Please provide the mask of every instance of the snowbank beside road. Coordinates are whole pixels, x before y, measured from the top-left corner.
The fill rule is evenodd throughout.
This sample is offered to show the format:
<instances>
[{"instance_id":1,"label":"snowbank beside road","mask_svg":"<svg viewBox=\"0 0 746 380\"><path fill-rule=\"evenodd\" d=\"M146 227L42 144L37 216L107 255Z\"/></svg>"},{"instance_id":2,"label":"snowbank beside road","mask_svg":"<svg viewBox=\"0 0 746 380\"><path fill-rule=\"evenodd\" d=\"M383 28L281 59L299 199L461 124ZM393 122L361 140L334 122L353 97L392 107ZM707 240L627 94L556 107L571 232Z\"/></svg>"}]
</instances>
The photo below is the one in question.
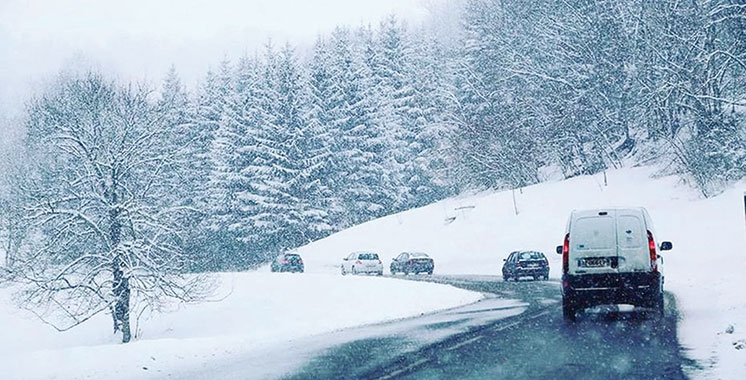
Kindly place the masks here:
<instances>
[{"instance_id":1,"label":"snowbank beside road","mask_svg":"<svg viewBox=\"0 0 746 380\"><path fill-rule=\"evenodd\" d=\"M403 251L425 251L435 259L435 274L500 274L503 259L513 250L538 250L544 252L550 261L550 277L561 277L561 256L554 253L555 247L562 243L567 218L572 209L643 206L648 209L655 223L659 241L669 240L674 243L673 251L664 253L667 290L675 294L682 319L679 327L680 339L688 355L697 360L702 369L692 368L694 376L724 379L740 379L746 371L746 233L743 198L746 182L710 199L702 199L696 191L685 185L676 177L652 178L656 171L651 168L628 168L608 172L608 187L600 175L578 177L563 181L543 183L515 192L518 212L516 216L511 191L488 192L448 199L431 205L375 220L343 231L299 249L309 272L337 272L342 257L355 250L371 250L379 253L387 270L391 259Z\"/></svg>"},{"instance_id":2,"label":"snowbank beside road","mask_svg":"<svg viewBox=\"0 0 746 380\"><path fill-rule=\"evenodd\" d=\"M105 315L68 332L58 333L25 312L16 309L9 304L9 289L0 289L0 371L2 379L132 379L173 377L190 368L205 367L217 362L259 351L294 339L344 328L408 317L474 302L482 298L481 294L444 285L384 278L313 274L234 273L220 275L223 283L219 293L227 296L222 301L179 306L177 311L157 314L142 322L137 341L125 345L117 344L114 337L108 336L111 320Z\"/></svg>"}]
</instances>

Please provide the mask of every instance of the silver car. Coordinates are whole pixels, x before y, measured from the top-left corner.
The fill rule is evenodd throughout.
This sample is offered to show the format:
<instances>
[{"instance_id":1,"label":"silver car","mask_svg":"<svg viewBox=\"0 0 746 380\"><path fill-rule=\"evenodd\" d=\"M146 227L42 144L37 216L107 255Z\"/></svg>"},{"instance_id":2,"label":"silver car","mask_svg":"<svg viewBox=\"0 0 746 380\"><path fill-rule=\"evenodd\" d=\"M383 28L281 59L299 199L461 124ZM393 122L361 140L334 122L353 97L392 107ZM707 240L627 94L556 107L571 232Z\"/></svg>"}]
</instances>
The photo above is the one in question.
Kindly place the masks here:
<instances>
[{"instance_id":1,"label":"silver car","mask_svg":"<svg viewBox=\"0 0 746 380\"><path fill-rule=\"evenodd\" d=\"M356 274L364 273L371 274L375 274L379 276L383 275L383 265L378 255L378 254L370 252L355 252L344 258L341 267L341 271L342 275L346 275L347 273Z\"/></svg>"}]
</instances>

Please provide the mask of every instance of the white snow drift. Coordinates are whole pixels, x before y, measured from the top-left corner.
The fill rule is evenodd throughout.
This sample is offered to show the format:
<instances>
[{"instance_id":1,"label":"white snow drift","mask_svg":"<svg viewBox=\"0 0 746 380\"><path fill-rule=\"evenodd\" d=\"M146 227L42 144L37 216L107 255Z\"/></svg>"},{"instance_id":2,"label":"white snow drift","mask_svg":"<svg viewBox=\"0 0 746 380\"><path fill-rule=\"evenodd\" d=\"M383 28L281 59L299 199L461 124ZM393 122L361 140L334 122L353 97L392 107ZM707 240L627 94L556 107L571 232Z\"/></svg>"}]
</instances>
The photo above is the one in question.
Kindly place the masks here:
<instances>
[{"instance_id":1,"label":"white snow drift","mask_svg":"<svg viewBox=\"0 0 746 380\"><path fill-rule=\"evenodd\" d=\"M339 275L251 273L222 274L223 286L219 293L226 297L220 301L189 305L174 305L172 312L155 314L141 322L137 340L128 344L117 344L117 338L109 334L111 322L109 317L104 315L68 332L58 333L26 312L15 309L9 303L9 288L0 292L0 378L7 379L137 379L176 377L192 368L202 368L214 363L238 358L282 344L294 339L344 328L413 316L430 311L471 303L481 299L481 294L442 285L372 277L343 277Z\"/></svg>"}]
</instances>

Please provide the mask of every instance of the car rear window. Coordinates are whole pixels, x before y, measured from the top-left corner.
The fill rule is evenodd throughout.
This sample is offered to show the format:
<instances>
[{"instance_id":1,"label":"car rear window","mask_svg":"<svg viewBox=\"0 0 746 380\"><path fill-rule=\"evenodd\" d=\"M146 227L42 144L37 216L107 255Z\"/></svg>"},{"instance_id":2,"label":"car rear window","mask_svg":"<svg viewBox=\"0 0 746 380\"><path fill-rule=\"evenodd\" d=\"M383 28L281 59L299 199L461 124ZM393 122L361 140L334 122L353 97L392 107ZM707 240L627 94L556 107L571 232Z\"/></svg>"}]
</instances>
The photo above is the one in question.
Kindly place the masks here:
<instances>
[{"instance_id":1,"label":"car rear window","mask_svg":"<svg viewBox=\"0 0 746 380\"><path fill-rule=\"evenodd\" d=\"M573 248L582 250L585 249L595 250L602 249L613 249L616 245L616 236L614 228L614 219L610 216L601 216L597 217L592 217L578 218L571 227L571 243Z\"/></svg>"},{"instance_id":2,"label":"car rear window","mask_svg":"<svg viewBox=\"0 0 746 380\"><path fill-rule=\"evenodd\" d=\"M543 254L539 252L521 252L519 255L519 259L522 260L536 260L543 259L545 258Z\"/></svg>"},{"instance_id":3,"label":"car rear window","mask_svg":"<svg viewBox=\"0 0 746 380\"><path fill-rule=\"evenodd\" d=\"M378 260L378 255L374 253L362 253L364 254L359 254L358 259L361 260Z\"/></svg>"}]
</instances>

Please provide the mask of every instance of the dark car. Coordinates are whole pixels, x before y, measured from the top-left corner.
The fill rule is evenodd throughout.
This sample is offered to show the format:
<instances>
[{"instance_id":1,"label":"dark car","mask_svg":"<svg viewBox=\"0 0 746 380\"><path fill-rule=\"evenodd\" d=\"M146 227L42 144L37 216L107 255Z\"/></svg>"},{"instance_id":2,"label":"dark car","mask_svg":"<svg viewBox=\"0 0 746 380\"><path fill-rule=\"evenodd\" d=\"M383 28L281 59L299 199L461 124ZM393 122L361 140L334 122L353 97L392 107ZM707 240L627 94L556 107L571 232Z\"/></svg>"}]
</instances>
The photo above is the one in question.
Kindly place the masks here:
<instances>
[{"instance_id":1,"label":"dark car","mask_svg":"<svg viewBox=\"0 0 746 380\"><path fill-rule=\"evenodd\" d=\"M272 263L271 266L271 272L295 272L304 273L304 264L302 259L299 254L291 253L280 254Z\"/></svg>"},{"instance_id":2,"label":"dark car","mask_svg":"<svg viewBox=\"0 0 746 380\"><path fill-rule=\"evenodd\" d=\"M505 262L503 266L502 271L504 281L508 281L511 279L517 280L521 277L532 277L535 279L540 279L548 280L549 266L548 261L543 253L534 251L517 251L511 253L508 258L504 260Z\"/></svg>"},{"instance_id":3,"label":"dark car","mask_svg":"<svg viewBox=\"0 0 746 380\"><path fill-rule=\"evenodd\" d=\"M431 275L434 269L434 260L424 253L414 253L404 252L393 259L390 265L390 271L392 275L398 272L404 273L406 276L410 273L418 274L419 273L427 273Z\"/></svg>"}]
</instances>

